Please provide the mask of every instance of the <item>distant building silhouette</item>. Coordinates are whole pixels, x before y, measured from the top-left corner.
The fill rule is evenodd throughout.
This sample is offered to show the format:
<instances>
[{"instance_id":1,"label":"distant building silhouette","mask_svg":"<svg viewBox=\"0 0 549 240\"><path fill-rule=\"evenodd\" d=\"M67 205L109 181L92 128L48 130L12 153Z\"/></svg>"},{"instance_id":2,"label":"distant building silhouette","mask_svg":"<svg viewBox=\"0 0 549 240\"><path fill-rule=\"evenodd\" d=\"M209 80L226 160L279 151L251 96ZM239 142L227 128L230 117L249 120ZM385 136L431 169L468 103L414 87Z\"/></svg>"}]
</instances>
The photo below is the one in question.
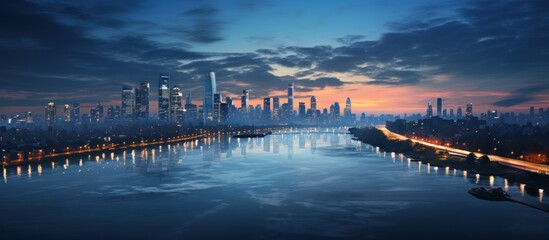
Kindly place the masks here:
<instances>
[{"instance_id":1,"label":"distant building silhouette","mask_svg":"<svg viewBox=\"0 0 549 240\"><path fill-rule=\"evenodd\" d=\"M437 110L437 116L442 117L442 108L443 110L442 106L443 108L442 103L442 98L437 98L437 107L436 112Z\"/></svg>"}]
</instances>

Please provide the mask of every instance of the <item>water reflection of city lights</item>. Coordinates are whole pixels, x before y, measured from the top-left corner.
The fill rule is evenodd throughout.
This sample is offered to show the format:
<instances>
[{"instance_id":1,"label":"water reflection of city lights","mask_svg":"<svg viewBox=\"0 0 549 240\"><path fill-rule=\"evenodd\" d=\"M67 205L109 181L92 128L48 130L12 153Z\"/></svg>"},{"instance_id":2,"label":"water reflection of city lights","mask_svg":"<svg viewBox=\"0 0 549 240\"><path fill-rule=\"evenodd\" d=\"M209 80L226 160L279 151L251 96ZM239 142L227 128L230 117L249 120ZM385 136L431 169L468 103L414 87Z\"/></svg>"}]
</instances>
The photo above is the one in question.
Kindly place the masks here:
<instances>
[{"instance_id":1,"label":"water reflection of city lights","mask_svg":"<svg viewBox=\"0 0 549 240\"><path fill-rule=\"evenodd\" d=\"M504 190L507 191L508 191L509 188L508 181L507 179L504 179Z\"/></svg>"},{"instance_id":2,"label":"water reflection of city lights","mask_svg":"<svg viewBox=\"0 0 549 240\"><path fill-rule=\"evenodd\" d=\"M40 177L42 173L43 168L42 170L42 165L40 164L38 164L37 168L37 172Z\"/></svg>"},{"instance_id":3,"label":"water reflection of city lights","mask_svg":"<svg viewBox=\"0 0 549 240\"><path fill-rule=\"evenodd\" d=\"M475 180L476 178L475 183L478 184L480 180L480 174L476 173L478 174L475 174Z\"/></svg>"},{"instance_id":4,"label":"water reflection of city lights","mask_svg":"<svg viewBox=\"0 0 549 240\"><path fill-rule=\"evenodd\" d=\"M450 167L448 166L446 167L445 168L445 175L448 176L449 174Z\"/></svg>"},{"instance_id":5,"label":"water reflection of city lights","mask_svg":"<svg viewBox=\"0 0 549 240\"><path fill-rule=\"evenodd\" d=\"M490 176L489 179L489 183L492 188L494 186L494 182L495 180L494 176Z\"/></svg>"},{"instance_id":6,"label":"water reflection of city lights","mask_svg":"<svg viewBox=\"0 0 549 240\"><path fill-rule=\"evenodd\" d=\"M16 170L17 176L21 176L21 167L19 166L17 166Z\"/></svg>"},{"instance_id":7,"label":"water reflection of city lights","mask_svg":"<svg viewBox=\"0 0 549 240\"><path fill-rule=\"evenodd\" d=\"M522 196L524 196L525 192L525 188L526 184L520 184L519 186L519 190Z\"/></svg>"},{"instance_id":8,"label":"water reflection of city lights","mask_svg":"<svg viewBox=\"0 0 549 240\"><path fill-rule=\"evenodd\" d=\"M544 190L545 189L540 189L538 190L539 192L539 201L540 203L543 202Z\"/></svg>"}]
</instances>

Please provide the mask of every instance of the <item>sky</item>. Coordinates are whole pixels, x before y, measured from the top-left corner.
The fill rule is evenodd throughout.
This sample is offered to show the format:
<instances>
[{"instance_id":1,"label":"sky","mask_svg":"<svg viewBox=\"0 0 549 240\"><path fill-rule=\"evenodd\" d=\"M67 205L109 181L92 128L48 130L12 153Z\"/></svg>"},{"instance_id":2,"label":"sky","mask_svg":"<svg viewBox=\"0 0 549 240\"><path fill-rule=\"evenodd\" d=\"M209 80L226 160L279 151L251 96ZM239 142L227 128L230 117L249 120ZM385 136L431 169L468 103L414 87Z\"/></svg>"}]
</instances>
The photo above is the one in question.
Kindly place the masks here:
<instances>
[{"instance_id":1,"label":"sky","mask_svg":"<svg viewBox=\"0 0 549 240\"><path fill-rule=\"evenodd\" d=\"M549 108L549 1L498 0L494 1L374 0L326 0L304 1L234 0L145 1L135 0L109 1L0 1L0 114L15 114L27 111L40 115L50 99L59 105L78 102L85 108L100 102L105 106L120 104L121 86L137 86L140 81L149 81L151 85L151 112L157 112L158 73L170 73L172 86L177 85L185 94L191 93L194 102L200 104L203 92L203 81L209 71L216 71L218 92L233 97L238 107L242 89L249 89L252 104L259 104L264 97L279 96L284 103L288 81L294 82L297 102L309 103L309 98L314 95L320 108L324 108L337 101L342 105L349 96L353 103L353 112L370 114L391 113L424 113L428 102L435 104L437 97L442 97L447 109L473 103L476 114L491 109L526 112L529 106Z\"/></svg>"}]
</instances>

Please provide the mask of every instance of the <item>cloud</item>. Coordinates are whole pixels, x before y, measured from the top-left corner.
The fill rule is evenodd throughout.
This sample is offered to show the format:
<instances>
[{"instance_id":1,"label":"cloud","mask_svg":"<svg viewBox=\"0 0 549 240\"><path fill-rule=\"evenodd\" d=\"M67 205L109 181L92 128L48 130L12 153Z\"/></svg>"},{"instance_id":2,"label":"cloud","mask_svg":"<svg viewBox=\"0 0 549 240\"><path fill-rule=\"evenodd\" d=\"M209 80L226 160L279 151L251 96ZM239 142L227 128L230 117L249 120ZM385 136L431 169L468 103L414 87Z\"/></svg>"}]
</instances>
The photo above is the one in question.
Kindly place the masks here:
<instances>
[{"instance_id":1,"label":"cloud","mask_svg":"<svg viewBox=\"0 0 549 240\"><path fill-rule=\"evenodd\" d=\"M340 43L345 45L349 45L355 42L365 38L365 36L363 35L346 35L348 36L337 38L336 37L336 41Z\"/></svg>"},{"instance_id":2,"label":"cloud","mask_svg":"<svg viewBox=\"0 0 549 240\"><path fill-rule=\"evenodd\" d=\"M181 24L168 29L180 34L186 39L192 42L206 44L224 40L220 33L225 23L217 18L219 11L218 9L211 6L206 5L194 8L188 10L183 13L184 19L188 21L188 24Z\"/></svg>"},{"instance_id":3,"label":"cloud","mask_svg":"<svg viewBox=\"0 0 549 240\"><path fill-rule=\"evenodd\" d=\"M531 86L519 89L516 90L512 92L511 96L508 97L502 100L497 101L493 103L493 105L498 106L505 107L509 107L529 102L530 101L535 99L534 96L535 93L546 91L548 88L549 90L549 85L545 84L543 85Z\"/></svg>"}]
</instances>

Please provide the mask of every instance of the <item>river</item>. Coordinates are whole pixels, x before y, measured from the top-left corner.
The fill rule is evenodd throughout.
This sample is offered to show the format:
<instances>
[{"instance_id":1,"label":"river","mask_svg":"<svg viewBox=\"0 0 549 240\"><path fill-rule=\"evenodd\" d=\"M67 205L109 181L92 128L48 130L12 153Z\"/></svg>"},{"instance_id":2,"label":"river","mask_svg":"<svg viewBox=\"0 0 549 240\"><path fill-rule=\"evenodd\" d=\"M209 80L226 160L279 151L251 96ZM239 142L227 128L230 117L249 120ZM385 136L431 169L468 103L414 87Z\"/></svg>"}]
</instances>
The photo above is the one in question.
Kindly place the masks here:
<instances>
[{"instance_id":1,"label":"river","mask_svg":"<svg viewBox=\"0 0 549 240\"><path fill-rule=\"evenodd\" d=\"M504 186L511 196L520 198L526 201L547 203L541 192L526 194L525 188L498 177L480 176L459 170L439 168L416 162L398 154L381 152L377 148L354 140L342 129L304 129L299 131L275 133L264 138L250 139L237 139L226 136L127 150L43 160L39 163L5 168L0 186L0 235L2 239L95 239L99 238L114 239L386 239L420 238L461 239L471 238L512 239L546 236L549 223L549 214L513 202L491 202L478 199L468 194L467 189L476 186Z\"/></svg>"}]
</instances>

